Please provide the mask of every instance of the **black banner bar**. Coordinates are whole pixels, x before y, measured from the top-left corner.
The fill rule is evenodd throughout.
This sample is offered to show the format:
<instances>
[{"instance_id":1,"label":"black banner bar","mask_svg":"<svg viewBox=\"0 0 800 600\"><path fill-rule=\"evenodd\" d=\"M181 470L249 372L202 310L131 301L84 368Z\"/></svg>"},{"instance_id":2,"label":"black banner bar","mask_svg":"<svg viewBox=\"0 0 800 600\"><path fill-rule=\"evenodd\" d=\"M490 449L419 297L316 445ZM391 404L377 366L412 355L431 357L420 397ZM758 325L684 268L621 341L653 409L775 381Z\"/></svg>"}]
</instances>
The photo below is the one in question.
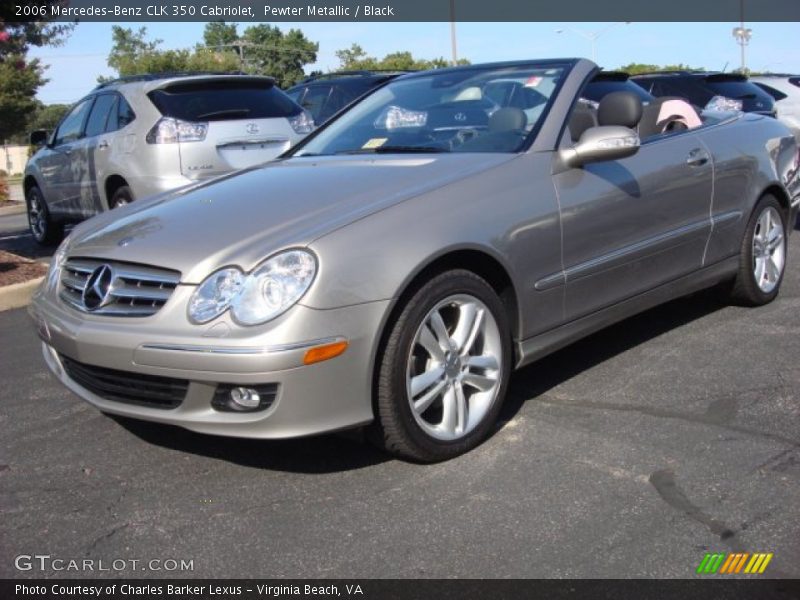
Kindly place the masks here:
<instances>
[{"instance_id":1,"label":"black banner bar","mask_svg":"<svg viewBox=\"0 0 800 600\"><path fill-rule=\"evenodd\" d=\"M800 0L744 0L742 13L742 0L671 0L664 2L649 0L531 0L445 0L112 0L62 0L56 3L32 0L2 0L9 7L2 10L8 21L29 21L46 20L100 22L179 22L192 21L201 22L218 20L248 22L440 22L456 20L462 22L543 22L602 22L625 21L650 22L735 22L743 18L748 22L773 22L800 21Z\"/></svg>"},{"instance_id":2,"label":"black banner bar","mask_svg":"<svg viewBox=\"0 0 800 600\"><path fill-rule=\"evenodd\" d=\"M0 580L0 597L4 600L36 599L47 600L119 599L154 600L218 600L234 598L245 600L289 599L294 600L329 599L366 600L507 600L545 598L549 600L620 600L624 599L649 600L714 600L718 599L797 600L800 596L800 581L759 579L716 578L685 580L354 580L122 580L107 579L23 580Z\"/></svg>"}]
</instances>

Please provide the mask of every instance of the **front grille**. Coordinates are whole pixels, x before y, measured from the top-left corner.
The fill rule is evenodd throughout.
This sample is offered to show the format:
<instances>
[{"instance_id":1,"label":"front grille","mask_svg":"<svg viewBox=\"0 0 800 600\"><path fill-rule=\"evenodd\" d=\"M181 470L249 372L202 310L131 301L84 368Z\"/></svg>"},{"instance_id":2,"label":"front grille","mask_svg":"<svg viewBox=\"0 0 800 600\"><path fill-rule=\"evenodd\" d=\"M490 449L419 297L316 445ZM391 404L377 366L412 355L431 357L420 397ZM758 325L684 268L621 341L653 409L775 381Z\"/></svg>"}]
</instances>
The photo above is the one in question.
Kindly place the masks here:
<instances>
[{"instance_id":1,"label":"front grille","mask_svg":"<svg viewBox=\"0 0 800 600\"><path fill-rule=\"evenodd\" d=\"M107 400L161 409L172 409L180 406L187 393L189 382L185 380L120 371L81 363L60 354L59 356L62 366L69 377L83 388Z\"/></svg>"},{"instance_id":2,"label":"front grille","mask_svg":"<svg viewBox=\"0 0 800 600\"><path fill-rule=\"evenodd\" d=\"M154 314L166 303L180 280L180 272L121 262L79 258L69 260L62 266L60 298L69 305L81 311L104 315L134 317L146 317ZM84 291L93 271L105 265L111 268L111 277L107 300L96 308L90 310L84 302Z\"/></svg>"}]
</instances>

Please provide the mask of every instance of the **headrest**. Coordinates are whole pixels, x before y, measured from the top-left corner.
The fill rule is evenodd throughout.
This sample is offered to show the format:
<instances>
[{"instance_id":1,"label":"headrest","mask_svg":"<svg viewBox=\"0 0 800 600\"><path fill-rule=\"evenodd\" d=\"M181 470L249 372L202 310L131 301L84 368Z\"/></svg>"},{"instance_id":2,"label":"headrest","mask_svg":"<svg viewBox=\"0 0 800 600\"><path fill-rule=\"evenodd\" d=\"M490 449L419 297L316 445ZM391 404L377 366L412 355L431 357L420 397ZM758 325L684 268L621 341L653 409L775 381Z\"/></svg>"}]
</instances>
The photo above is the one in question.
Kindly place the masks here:
<instances>
[{"instance_id":1,"label":"headrest","mask_svg":"<svg viewBox=\"0 0 800 600\"><path fill-rule=\"evenodd\" d=\"M641 100L635 93L626 91L618 91L610 93L603 97L599 104L597 114L598 120L598 124L602 126L611 125L622 126L630 128L634 128L641 119L643 109Z\"/></svg>"},{"instance_id":2,"label":"headrest","mask_svg":"<svg viewBox=\"0 0 800 600\"><path fill-rule=\"evenodd\" d=\"M525 113L522 109L511 107L505 107L497 110L490 116L488 124L488 129L493 132L504 131L523 130L527 123L527 118Z\"/></svg>"}]
</instances>

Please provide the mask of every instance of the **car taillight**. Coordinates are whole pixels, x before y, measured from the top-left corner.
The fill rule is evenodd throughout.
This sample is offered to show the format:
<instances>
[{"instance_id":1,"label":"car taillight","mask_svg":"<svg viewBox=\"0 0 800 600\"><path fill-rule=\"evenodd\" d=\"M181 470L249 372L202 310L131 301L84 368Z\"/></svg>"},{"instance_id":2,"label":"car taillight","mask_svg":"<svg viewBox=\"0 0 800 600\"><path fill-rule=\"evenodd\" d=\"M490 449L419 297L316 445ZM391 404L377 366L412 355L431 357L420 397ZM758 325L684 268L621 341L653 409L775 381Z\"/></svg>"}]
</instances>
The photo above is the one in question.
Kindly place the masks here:
<instances>
[{"instance_id":1,"label":"car taillight","mask_svg":"<svg viewBox=\"0 0 800 600\"><path fill-rule=\"evenodd\" d=\"M146 137L147 144L163 144L170 143L203 141L206 136L208 128L208 123L183 121L169 117L163 117L158 121L148 133Z\"/></svg>"},{"instance_id":2,"label":"car taillight","mask_svg":"<svg viewBox=\"0 0 800 600\"><path fill-rule=\"evenodd\" d=\"M705 105L705 110L718 111L741 111L743 107L743 102L740 100L730 98L723 96L715 96Z\"/></svg>"},{"instance_id":3,"label":"car taillight","mask_svg":"<svg viewBox=\"0 0 800 600\"><path fill-rule=\"evenodd\" d=\"M314 130L314 122L311 115L308 111L304 110L302 112L288 118L289 122L293 129L298 134L307 134Z\"/></svg>"}]
</instances>

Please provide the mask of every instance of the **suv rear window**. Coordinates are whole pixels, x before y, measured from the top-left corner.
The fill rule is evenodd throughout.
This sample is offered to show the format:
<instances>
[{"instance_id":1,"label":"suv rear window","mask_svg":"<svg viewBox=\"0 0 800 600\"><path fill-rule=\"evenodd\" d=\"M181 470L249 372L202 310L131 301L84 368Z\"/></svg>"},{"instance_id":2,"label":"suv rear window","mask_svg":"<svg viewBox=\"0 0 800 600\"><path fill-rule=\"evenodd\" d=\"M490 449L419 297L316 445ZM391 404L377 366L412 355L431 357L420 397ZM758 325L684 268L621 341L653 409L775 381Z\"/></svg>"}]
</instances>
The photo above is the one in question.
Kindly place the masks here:
<instances>
[{"instance_id":1,"label":"suv rear window","mask_svg":"<svg viewBox=\"0 0 800 600\"><path fill-rule=\"evenodd\" d=\"M594 102L598 102L609 93L617 91L628 91L637 94L644 103L648 103L653 101L653 96L640 86L633 82L628 80L619 81L615 80L594 80L587 85L581 96Z\"/></svg>"},{"instance_id":2,"label":"suv rear window","mask_svg":"<svg viewBox=\"0 0 800 600\"><path fill-rule=\"evenodd\" d=\"M715 81L712 79L707 79L707 86L719 95L735 99L740 99L748 97L761 97L766 93L749 81Z\"/></svg>"},{"instance_id":3,"label":"suv rear window","mask_svg":"<svg viewBox=\"0 0 800 600\"><path fill-rule=\"evenodd\" d=\"M148 95L152 102L164 116L190 121L209 121L289 117L302 113L302 108L270 82L222 80L178 83L165 88L152 91Z\"/></svg>"}]
</instances>

